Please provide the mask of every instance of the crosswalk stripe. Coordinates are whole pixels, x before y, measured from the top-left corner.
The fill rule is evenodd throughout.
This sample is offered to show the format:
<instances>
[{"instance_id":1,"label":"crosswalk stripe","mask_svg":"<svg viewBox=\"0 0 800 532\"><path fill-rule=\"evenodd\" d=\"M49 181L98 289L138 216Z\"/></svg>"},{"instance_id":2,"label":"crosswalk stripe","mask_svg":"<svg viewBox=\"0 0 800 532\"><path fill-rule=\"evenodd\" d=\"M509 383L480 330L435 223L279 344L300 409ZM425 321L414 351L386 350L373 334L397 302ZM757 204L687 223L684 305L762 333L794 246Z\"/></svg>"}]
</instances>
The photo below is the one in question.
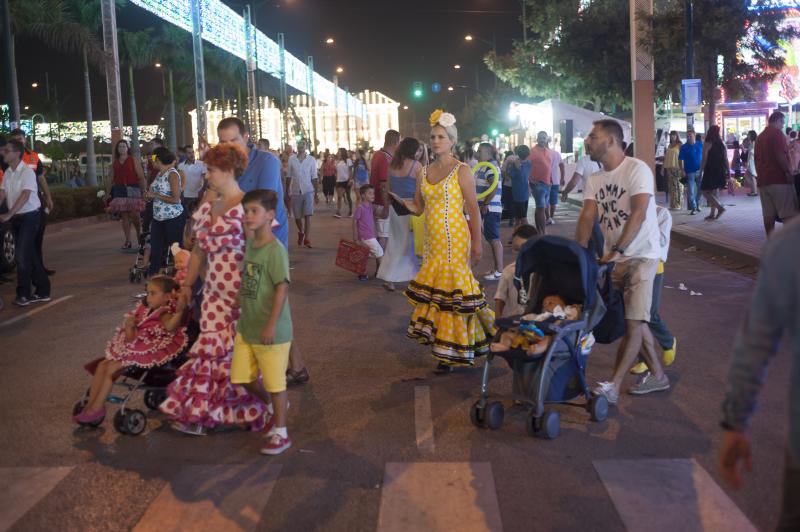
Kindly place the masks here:
<instances>
[{"instance_id":1,"label":"crosswalk stripe","mask_svg":"<svg viewBox=\"0 0 800 532\"><path fill-rule=\"evenodd\" d=\"M502 532L502 525L491 465L487 462L432 462L398 463L386 463L384 476L377 532L448 532L456 530L460 532Z\"/></svg>"},{"instance_id":2,"label":"crosswalk stripe","mask_svg":"<svg viewBox=\"0 0 800 532\"><path fill-rule=\"evenodd\" d=\"M593 464L628 531L667 532L701 530L705 532L748 532L757 530L742 512L711 477L706 470L693 459L643 459L639 460L595 460Z\"/></svg>"},{"instance_id":3,"label":"crosswalk stripe","mask_svg":"<svg viewBox=\"0 0 800 532\"><path fill-rule=\"evenodd\" d=\"M74 295L67 295L52 301L43 305L39 302L34 309L9 319L2 322L0 322L0 327L4 327L13 324L26 318L28 318L62 302L70 299L74 297Z\"/></svg>"},{"instance_id":4,"label":"crosswalk stripe","mask_svg":"<svg viewBox=\"0 0 800 532\"><path fill-rule=\"evenodd\" d=\"M157 531L162 532L190 530L194 532L215 531L250 531L256 528L283 466L264 459L255 463L228 465L191 466L184 469L169 483L163 488L134 529L137 532Z\"/></svg>"},{"instance_id":5,"label":"crosswalk stripe","mask_svg":"<svg viewBox=\"0 0 800 532\"><path fill-rule=\"evenodd\" d=\"M60 467L0 467L0 531L8 530L26 513L32 508L43 498L62 480L73 470L74 466L64 466Z\"/></svg>"},{"instance_id":6,"label":"crosswalk stripe","mask_svg":"<svg viewBox=\"0 0 800 532\"><path fill-rule=\"evenodd\" d=\"M435 452L435 444L432 418L429 386L415 386L415 417L416 443L419 451L426 454Z\"/></svg>"}]
</instances>

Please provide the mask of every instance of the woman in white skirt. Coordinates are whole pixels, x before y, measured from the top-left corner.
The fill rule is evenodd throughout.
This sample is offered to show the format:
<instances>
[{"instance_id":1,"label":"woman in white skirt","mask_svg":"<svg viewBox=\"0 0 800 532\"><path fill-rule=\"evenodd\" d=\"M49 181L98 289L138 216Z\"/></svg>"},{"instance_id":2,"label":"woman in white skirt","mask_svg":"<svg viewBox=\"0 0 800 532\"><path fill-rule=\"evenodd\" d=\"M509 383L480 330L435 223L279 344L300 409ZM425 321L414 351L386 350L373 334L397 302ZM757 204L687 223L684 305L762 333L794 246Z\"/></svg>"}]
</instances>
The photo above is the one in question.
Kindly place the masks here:
<instances>
[{"instance_id":1,"label":"woman in white skirt","mask_svg":"<svg viewBox=\"0 0 800 532\"><path fill-rule=\"evenodd\" d=\"M415 278L420 266L420 261L414 251L414 241L411 231L411 215L398 215L394 205L389 210L388 222L390 235L380 267L378 271L377 277L384 281L383 286L390 291L395 291L394 283L406 283ZM423 166L417 160L422 147L416 138L407 137L400 143L390 164L389 171L389 191L403 199L413 199L416 191L416 184Z\"/></svg>"}]
</instances>

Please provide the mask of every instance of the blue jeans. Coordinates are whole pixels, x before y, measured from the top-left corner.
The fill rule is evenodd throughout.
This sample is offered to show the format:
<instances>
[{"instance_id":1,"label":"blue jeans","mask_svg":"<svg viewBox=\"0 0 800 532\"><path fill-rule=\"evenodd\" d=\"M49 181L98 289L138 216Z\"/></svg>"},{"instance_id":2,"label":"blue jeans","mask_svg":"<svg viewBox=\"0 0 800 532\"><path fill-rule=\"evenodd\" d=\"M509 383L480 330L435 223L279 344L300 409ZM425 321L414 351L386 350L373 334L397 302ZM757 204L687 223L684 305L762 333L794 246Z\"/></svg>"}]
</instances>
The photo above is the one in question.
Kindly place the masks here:
<instances>
[{"instance_id":1,"label":"blue jeans","mask_svg":"<svg viewBox=\"0 0 800 532\"><path fill-rule=\"evenodd\" d=\"M11 218L11 227L15 240L15 257L17 268L17 284L16 293L17 297L30 298L32 294L31 283L35 287L37 296L49 297L51 288L49 279L44 269L41 258L38 254L36 244L36 239L40 229L42 214L39 210L30 212L16 215Z\"/></svg>"},{"instance_id":2,"label":"blue jeans","mask_svg":"<svg viewBox=\"0 0 800 532\"><path fill-rule=\"evenodd\" d=\"M177 241L181 245L183 241L183 231L185 223L185 217L183 213L175 218L164 220L157 220L153 219L151 223L150 244L150 262L148 272L148 277L158 273L162 266L162 262L170 246Z\"/></svg>"},{"instance_id":3,"label":"blue jeans","mask_svg":"<svg viewBox=\"0 0 800 532\"><path fill-rule=\"evenodd\" d=\"M550 203L549 201L550 197L551 185L541 182L531 182L531 191L535 201L535 207L538 209L548 208Z\"/></svg>"},{"instance_id":4,"label":"blue jeans","mask_svg":"<svg viewBox=\"0 0 800 532\"><path fill-rule=\"evenodd\" d=\"M687 207L691 210L697 210L698 208L700 197L701 197L700 184L701 177L699 171L686 173L687 183Z\"/></svg>"},{"instance_id":5,"label":"blue jeans","mask_svg":"<svg viewBox=\"0 0 800 532\"><path fill-rule=\"evenodd\" d=\"M663 274L657 274L654 278L649 327L654 338L659 345L665 350L672 349L674 342L674 335L668 329L666 325L660 317L659 313L660 297L664 281Z\"/></svg>"}]
</instances>

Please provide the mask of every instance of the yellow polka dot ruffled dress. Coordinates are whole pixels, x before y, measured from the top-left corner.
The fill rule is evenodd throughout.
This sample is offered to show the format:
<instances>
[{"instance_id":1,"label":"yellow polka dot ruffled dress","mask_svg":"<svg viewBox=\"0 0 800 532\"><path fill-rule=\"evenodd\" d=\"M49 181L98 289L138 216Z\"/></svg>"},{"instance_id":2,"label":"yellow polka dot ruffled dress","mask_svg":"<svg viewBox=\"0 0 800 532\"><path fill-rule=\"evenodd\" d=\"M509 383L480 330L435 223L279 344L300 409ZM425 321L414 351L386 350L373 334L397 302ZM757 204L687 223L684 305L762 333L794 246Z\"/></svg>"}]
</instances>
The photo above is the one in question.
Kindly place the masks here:
<instances>
[{"instance_id":1,"label":"yellow polka dot ruffled dress","mask_svg":"<svg viewBox=\"0 0 800 532\"><path fill-rule=\"evenodd\" d=\"M473 366L475 356L485 354L494 333L494 313L487 305L484 294L469 266L471 237L464 211L464 201L458 181L457 172L462 163L458 163L446 178L435 185L428 182L426 167L423 171L421 193L425 202L425 242L423 263L418 274L405 291L405 295L415 307L411 317L407 335L425 345L432 345L432 355L448 365Z\"/></svg>"}]
</instances>

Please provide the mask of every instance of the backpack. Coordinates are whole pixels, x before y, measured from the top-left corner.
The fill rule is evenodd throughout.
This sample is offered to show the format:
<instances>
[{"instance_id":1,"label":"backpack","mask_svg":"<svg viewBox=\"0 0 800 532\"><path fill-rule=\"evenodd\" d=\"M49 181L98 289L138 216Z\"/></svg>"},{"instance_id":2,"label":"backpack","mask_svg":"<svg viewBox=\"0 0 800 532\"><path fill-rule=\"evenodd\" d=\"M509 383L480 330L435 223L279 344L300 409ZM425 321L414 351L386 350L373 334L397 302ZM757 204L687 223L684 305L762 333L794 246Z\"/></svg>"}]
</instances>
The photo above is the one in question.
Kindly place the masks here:
<instances>
[{"instance_id":1,"label":"backpack","mask_svg":"<svg viewBox=\"0 0 800 532\"><path fill-rule=\"evenodd\" d=\"M622 292L613 288L612 279L613 264L609 264L601 273L598 279L599 291L600 296L604 303L606 308L606 313L597 325L592 330L597 343L610 344L623 336L626 330L624 303Z\"/></svg>"}]
</instances>

